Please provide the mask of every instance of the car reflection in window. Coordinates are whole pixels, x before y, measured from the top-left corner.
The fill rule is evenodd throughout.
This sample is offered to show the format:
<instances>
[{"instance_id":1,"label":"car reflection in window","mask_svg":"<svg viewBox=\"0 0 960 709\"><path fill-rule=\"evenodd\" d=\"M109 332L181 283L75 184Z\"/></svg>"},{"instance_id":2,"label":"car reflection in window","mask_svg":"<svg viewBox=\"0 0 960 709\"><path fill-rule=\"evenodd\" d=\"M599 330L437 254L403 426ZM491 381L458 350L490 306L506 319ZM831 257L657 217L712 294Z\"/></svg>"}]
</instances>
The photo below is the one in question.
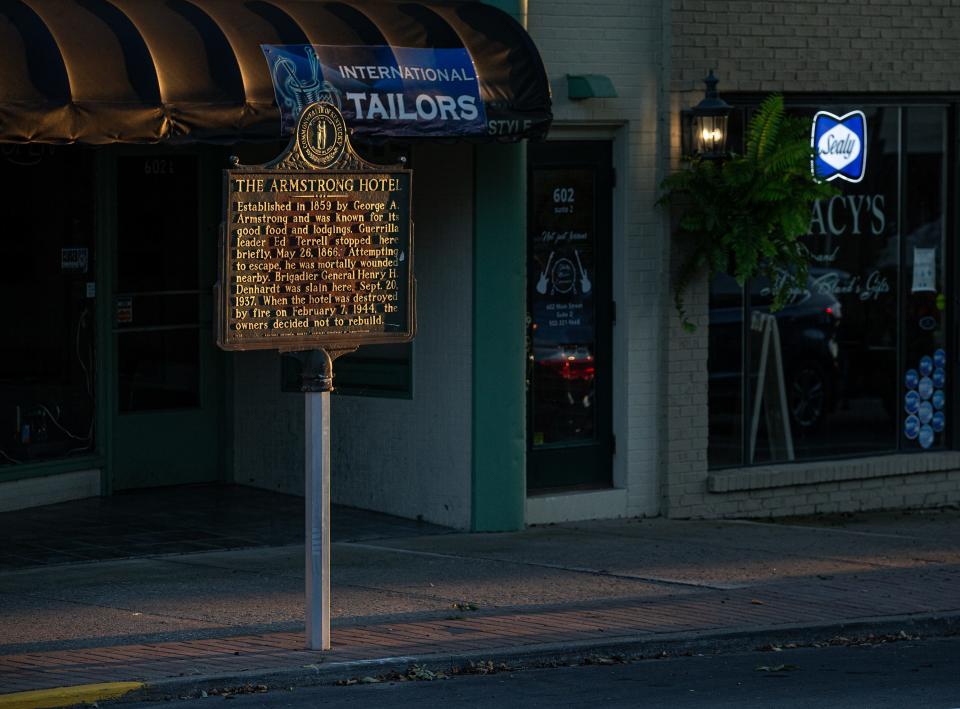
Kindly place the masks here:
<instances>
[{"instance_id":1,"label":"car reflection in window","mask_svg":"<svg viewBox=\"0 0 960 709\"><path fill-rule=\"evenodd\" d=\"M534 361L536 368L534 375L536 395L534 402L534 415L536 430L544 433L543 443L553 443L590 440L594 439L595 427L594 400L596 367L592 344L537 344L534 348Z\"/></svg>"}]
</instances>

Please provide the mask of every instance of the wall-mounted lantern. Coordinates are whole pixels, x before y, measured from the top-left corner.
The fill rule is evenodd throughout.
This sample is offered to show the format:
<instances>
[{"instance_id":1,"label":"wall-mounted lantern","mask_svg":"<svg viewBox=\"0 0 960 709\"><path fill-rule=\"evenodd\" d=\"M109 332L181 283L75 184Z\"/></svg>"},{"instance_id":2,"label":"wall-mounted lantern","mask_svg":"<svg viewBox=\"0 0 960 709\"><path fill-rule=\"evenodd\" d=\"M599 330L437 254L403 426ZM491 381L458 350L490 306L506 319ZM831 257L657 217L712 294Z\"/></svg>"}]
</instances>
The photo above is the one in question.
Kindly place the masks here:
<instances>
[{"instance_id":1,"label":"wall-mounted lantern","mask_svg":"<svg viewBox=\"0 0 960 709\"><path fill-rule=\"evenodd\" d=\"M708 76L704 80L706 87L704 98L693 108L682 112L682 149L685 157L698 157L704 159L719 159L724 157L726 153L728 117L733 108L718 96L717 87L718 80L711 69Z\"/></svg>"}]
</instances>

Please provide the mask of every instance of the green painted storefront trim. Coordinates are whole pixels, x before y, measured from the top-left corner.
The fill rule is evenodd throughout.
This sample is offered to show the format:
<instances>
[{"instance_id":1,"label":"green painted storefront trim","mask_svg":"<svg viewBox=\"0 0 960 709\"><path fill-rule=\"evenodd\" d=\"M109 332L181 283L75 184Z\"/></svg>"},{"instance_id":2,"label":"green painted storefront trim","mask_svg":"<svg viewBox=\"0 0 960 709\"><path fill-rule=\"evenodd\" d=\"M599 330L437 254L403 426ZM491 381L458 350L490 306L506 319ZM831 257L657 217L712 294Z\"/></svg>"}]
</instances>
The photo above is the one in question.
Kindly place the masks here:
<instances>
[{"instance_id":1,"label":"green painted storefront trim","mask_svg":"<svg viewBox=\"0 0 960 709\"><path fill-rule=\"evenodd\" d=\"M0 484L22 480L46 477L63 474L91 470L100 470L102 475L104 460L102 456L94 454L80 457L46 460L33 463L21 463L7 469L0 470Z\"/></svg>"},{"instance_id":2,"label":"green painted storefront trim","mask_svg":"<svg viewBox=\"0 0 960 709\"><path fill-rule=\"evenodd\" d=\"M504 531L521 529L524 525L526 432L525 427L525 348L526 327L525 298L526 285L525 210L525 144L487 144L475 150L475 182L473 255L472 460L472 530L477 531Z\"/></svg>"},{"instance_id":3,"label":"green painted storefront trim","mask_svg":"<svg viewBox=\"0 0 960 709\"><path fill-rule=\"evenodd\" d=\"M483 0L483 4L489 5L509 14L519 22L523 23L523 7L526 3L526 0Z\"/></svg>"},{"instance_id":4,"label":"green painted storefront trim","mask_svg":"<svg viewBox=\"0 0 960 709\"><path fill-rule=\"evenodd\" d=\"M525 143L485 145L474 149L475 169L473 259L472 444L471 528L475 531L505 531L523 529L525 519L525 479L526 423L525 413L526 297L526 174ZM487 4L507 13L523 23L522 0L486 0Z\"/></svg>"}]
</instances>

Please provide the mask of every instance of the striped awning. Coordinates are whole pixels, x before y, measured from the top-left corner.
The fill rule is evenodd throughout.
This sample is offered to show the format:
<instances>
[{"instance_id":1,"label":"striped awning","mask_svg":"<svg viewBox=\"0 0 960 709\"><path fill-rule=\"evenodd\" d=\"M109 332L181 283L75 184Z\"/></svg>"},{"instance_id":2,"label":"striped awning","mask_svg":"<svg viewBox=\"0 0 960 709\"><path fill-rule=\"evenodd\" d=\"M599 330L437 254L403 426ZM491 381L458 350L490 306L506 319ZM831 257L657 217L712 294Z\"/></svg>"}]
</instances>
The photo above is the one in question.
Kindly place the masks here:
<instances>
[{"instance_id":1,"label":"striped awning","mask_svg":"<svg viewBox=\"0 0 960 709\"><path fill-rule=\"evenodd\" d=\"M387 0L350 0L342 3L311 0L4 0L0 5L0 142L89 143L212 142L278 138L281 121L261 44L380 45L429 48L466 47L475 64L492 140L544 136L551 119L549 83L534 43L520 24L504 12L483 3L458 1L402 2Z\"/></svg>"}]
</instances>

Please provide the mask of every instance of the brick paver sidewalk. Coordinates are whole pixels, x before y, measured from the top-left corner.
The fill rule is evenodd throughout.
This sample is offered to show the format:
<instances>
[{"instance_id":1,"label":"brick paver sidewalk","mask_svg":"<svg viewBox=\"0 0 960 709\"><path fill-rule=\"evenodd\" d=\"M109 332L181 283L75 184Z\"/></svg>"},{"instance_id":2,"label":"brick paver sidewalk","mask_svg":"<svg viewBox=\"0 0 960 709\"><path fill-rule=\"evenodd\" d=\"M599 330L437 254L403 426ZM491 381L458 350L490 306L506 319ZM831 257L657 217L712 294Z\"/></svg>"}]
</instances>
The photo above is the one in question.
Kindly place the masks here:
<instances>
[{"instance_id":1,"label":"brick paver sidewalk","mask_svg":"<svg viewBox=\"0 0 960 709\"><path fill-rule=\"evenodd\" d=\"M322 653L304 650L301 633L274 633L211 639L0 655L0 694L80 684L136 680L150 682L184 676L220 676L249 671L269 672L321 664L390 658L440 658L470 653L503 652L579 643L613 643L656 638L658 634L750 629L849 622L887 616L960 612L960 566L944 565L934 568L873 571L865 577L855 574L797 579L732 590L709 589L676 593L665 587L663 596L551 607L521 607L463 614L454 618L333 627L333 651ZM347 665L343 667L344 677L372 672Z\"/></svg>"}]
</instances>

